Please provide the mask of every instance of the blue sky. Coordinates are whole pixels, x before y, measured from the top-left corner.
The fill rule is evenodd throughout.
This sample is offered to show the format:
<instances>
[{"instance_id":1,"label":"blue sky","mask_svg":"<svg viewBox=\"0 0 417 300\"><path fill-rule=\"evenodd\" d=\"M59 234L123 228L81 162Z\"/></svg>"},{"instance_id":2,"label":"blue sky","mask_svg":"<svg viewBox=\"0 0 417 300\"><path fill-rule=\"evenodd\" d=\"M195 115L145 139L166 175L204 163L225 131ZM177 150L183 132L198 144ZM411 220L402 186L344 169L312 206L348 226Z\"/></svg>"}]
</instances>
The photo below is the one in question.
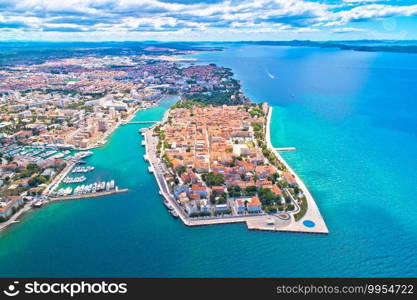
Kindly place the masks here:
<instances>
[{"instance_id":1,"label":"blue sky","mask_svg":"<svg viewBox=\"0 0 417 300\"><path fill-rule=\"evenodd\" d=\"M323 40L374 39L417 39L417 0L204 0L191 1L185 0L0 0L0 40L103 41L143 40L220 41L249 40L287 40L300 39Z\"/></svg>"}]
</instances>

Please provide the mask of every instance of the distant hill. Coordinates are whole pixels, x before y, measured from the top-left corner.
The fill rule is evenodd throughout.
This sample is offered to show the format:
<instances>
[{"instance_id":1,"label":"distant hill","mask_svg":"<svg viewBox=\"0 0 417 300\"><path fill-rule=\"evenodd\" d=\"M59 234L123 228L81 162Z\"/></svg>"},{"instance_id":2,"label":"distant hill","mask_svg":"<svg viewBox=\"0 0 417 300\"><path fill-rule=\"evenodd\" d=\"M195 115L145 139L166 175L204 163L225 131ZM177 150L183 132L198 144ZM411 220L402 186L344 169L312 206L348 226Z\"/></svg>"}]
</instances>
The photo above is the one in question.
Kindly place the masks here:
<instances>
[{"instance_id":1,"label":"distant hill","mask_svg":"<svg viewBox=\"0 0 417 300\"><path fill-rule=\"evenodd\" d=\"M410 41L394 41L372 40L350 41L326 41L322 42L305 40L306 41L298 40L294 40L292 41L243 41L238 43L249 44L264 45L287 46L317 47L322 48L336 48L342 50L352 50L356 51L377 52L386 52L409 53L417 53L417 41L412 40Z\"/></svg>"}]
</instances>

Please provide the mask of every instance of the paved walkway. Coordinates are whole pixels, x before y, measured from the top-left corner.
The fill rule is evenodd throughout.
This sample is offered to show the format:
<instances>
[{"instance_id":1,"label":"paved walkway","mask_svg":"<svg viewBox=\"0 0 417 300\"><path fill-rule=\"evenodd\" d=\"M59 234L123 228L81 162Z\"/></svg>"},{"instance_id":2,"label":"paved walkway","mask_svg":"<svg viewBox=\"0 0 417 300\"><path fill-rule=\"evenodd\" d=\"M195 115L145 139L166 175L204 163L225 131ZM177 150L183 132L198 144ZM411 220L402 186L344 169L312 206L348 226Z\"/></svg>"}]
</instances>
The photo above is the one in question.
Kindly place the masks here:
<instances>
[{"instance_id":1,"label":"paved walkway","mask_svg":"<svg viewBox=\"0 0 417 300\"><path fill-rule=\"evenodd\" d=\"M0 231L4 230L7 227L17 222L18 222L19 217L31 209L31 205L30 203L26 203L20 210L10 217L7 221L0 223Z\"/></svg>"},{"instance_id":2,"label":"paved walkway","mask_svg":"<svg viewBox=\"0 0 417 300\"><path fill-rule=\"evenodd\" d=\"M329 231L319 210L314 199L310 193L308 189L303 182L289 165L276 150L272 145L270 137L270 125L272 114L272 107L269 107L269 110L267 118L266 136L265 140L268 146L273 152L279 160L280 162L284 164L287 169L293 174L298 185L301 189L305 195L308 206L307 211L303 218L298 221L293 220L290 226L290 231L308 232L319 233L328 233ZM306 220L314 221L315 225L312 229L307 227L302 222Z\"/></svg>"},{"instance_id":3,"label":"paved walkway","mask_svg":"<svg viewBox=\"0 0 417 300\"><path fill-rule=\"evenodd\" d=\"M100 192L84 194L76 195L71 195L56 197L51 197L49 201L50 202L59 201L70 200L74 200L88 198L93 198L98 197L111 195L113 194L124 193L128 192L128 189L115 189L113 190Z\"/></svg>"}]
</instances>

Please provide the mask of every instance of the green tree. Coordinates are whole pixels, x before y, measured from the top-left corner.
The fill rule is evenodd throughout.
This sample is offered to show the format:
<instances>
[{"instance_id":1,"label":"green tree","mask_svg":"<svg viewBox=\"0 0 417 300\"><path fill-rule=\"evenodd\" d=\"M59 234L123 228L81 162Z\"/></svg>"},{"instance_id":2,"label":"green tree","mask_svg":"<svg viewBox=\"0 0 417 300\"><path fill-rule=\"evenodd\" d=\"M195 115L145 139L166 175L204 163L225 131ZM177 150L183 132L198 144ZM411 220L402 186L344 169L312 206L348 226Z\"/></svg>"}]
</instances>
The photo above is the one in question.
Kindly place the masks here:
<instances>
[{"instance_id":1,"label":"green tree","mask_svg":"<svg viewBox=\"0 0 417 300\"><path fill-rule=\"evenodd\" d=\"M245 188L245 194L248 196L252 196L256 195L257 189L257 187L255 186L249 186Z\"/></svg>"},{"instance_id":2,"label":"green tree","mask_svg":"<svg viewBox=\"0 0 417 300\"><path fill-rule=\"evenodd\" d=\"M205 179L206 183L210 186L217 185L223 185L225 182L223 174L214 174L213 172L209 172L211 173L208 173Z\"/></svg>"},{"instance_id":3,"label":"green tree","mask_svg":"<svg viewBox=\"0 0 417 300\"><path fill-rule=\"evenodd\" d=\"M240 197L241 195L241 188L238 186L231 186L227 188L229 196L234 197Z\"/></svg>"}]
</instances>

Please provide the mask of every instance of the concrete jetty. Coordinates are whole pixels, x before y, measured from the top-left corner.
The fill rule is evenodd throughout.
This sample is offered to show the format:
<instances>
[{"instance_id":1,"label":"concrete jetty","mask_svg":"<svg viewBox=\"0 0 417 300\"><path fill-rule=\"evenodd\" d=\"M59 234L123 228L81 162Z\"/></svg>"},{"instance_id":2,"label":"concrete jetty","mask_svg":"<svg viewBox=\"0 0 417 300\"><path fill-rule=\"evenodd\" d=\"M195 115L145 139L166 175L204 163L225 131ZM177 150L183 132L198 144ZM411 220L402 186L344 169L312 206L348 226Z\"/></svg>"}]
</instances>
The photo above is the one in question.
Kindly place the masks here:
<instances>
[{"instance_id":1,"label":"concrete jetty","mask_svg":"<svg viewBox=\"0 0 417 300\"><path fill-rule=\"evenodd\" d=\"M88 198L93 198L98 197L111 195L113 194L124 193L128 192L128 189L117 189L113 190L100 192L92 193L77 195L71 195L56 197L52 197L48 200L51 202L58 201L70 200L74 200Z\"/></svg>"},{"instance_id":2,"label":"concrete jetty","mask_svg":"<svg viewBox=\"0 0 417 300\"><path fill-rule=\"evenodd\" d=\"M279 148L275 148L276 151L294 151L297 149L294 147L283 147Z\"/></svg>"}]
</instances>

